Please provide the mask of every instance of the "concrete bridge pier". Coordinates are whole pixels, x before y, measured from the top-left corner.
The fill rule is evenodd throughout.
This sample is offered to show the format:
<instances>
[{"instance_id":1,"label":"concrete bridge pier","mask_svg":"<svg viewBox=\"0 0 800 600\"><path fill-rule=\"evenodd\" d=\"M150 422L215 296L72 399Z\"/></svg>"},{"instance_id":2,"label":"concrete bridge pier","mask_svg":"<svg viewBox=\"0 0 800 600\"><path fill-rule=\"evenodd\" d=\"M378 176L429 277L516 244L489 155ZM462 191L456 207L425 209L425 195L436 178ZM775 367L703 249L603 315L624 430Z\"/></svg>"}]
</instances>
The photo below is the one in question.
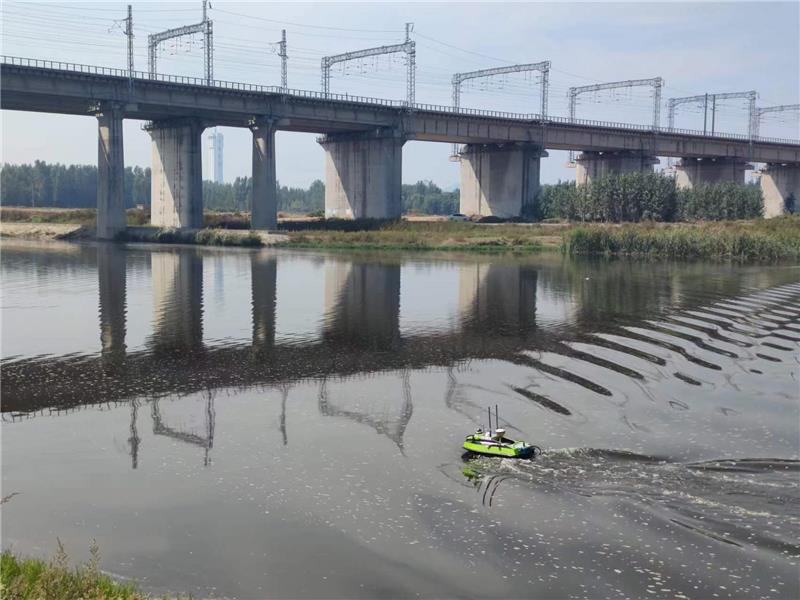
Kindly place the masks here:
<instances>
[{"instance_id":1,"label":"concrete bridge pier","mask_svg":"<svg viewBox=\"0 0 800 600\"><path fill-rule=\"evenodd\" d=\"M405 140L398 131L391 129L373 131L326 135L318 141L326 151L325 168L325 214L327 218L357 219L362 218L387 219L399 218L402 212L401 199L402 149Z\"/></svg>"},{"instance_id":2,"label":"concrete bridge pier","mask_svg":"<svg viewBox=\"0 0 800 600\"><path fill-rule=\"evenodd\" d=\"M583 185L603 176L613 174L622 174L634 172L652 172L653 166L659 162L657 158L643 152L629 151L607 152L585 151L576 157L576 181L577 185Z\"/></svg>"},{"instance_id":3,"label":"concrete bridge pier","mask_svg":"<svg viewBox=\"0 0 800 600\"><path fill-rule=\"evenodd\" d=\"M147 127L152 139L151 208L151 222L154 226L184 228L201 228L203 224L201 138L204 127L200 120L187 118L153 122Z\"/></svg>"},{"instance_id":4,"label":"concrete bridge pier","mask_svg":"<svg viewBox=\"0 0 800 600\"><path fill-rule=\"evenodd\" d=\"M753 169L753 165L740 158L730 158L726 157L710 158L683 157L676 166L676 183L679 188L690 189L697 185L727 182L744 183L744 175L746 170Z\"/></svg>"},{"instance_id":5,"label":"concrete bridge pier","mask_svg":"<svg viewBox=\"0 0 800 600\"><path fill-rule=\"evenodd\" d=\"M548 155L540 146L532 144L467 144L460 156L461 162L460 212L469 215L494 216L505 218L517 217L533 209L540 186L540 159Z\"/></svg>"},{"instance_id":6,"label":"concrete bridge pier","mask_svg":"<svg viewBox=\"0 0 800 600\"><path fill-rule=\"evenodd\" d=\"M126 227L126 217L124 201L124 164L123 141L123 121L121 107L115 104L101 105L96 115L98 122L98 170L97 193L97 219L96 236L101 239L112 239Z\"/></svg>"},{"instance_id":7,"label":"concrete bridge pier","mask_svg":"<svg viewBox=\"0 0 800 600\"><path fill-rule=\"evenodd\" d=\"M275 161L275 124L270 118L259 118L253 120L250 127L253 136L252 157L252 186L251 229L277 229L277 185Z\"/></svg>"},{"instance_id":8,"label":"concrete bridge pier","mask_svg":"<svg viewBox=\"0 0 800 600\"><path fill-rule=\"evenodd\" d=\"M764 216L768 218L782 215L788 212L800 212L800 164L788 164L768 163L760 173L760 184L764 199Z\"/></svg>"}]
</instances>

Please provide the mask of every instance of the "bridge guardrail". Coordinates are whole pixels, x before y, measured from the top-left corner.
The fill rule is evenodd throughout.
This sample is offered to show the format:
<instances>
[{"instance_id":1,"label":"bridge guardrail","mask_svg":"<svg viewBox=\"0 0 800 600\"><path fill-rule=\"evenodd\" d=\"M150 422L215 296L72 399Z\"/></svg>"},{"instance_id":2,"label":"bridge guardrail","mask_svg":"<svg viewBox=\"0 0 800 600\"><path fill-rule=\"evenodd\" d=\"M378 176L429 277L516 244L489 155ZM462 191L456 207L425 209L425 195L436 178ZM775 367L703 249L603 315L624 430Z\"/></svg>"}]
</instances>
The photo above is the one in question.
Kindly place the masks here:
<instances>
[{"instance_id":1,"label":"bridge guardrail","mask_svg":"<svg viewBox=\"0 0 800 600\"><path fill-rule=\"evenodd\" d=\"M250 92L274 94L320 100L331 100L373 106L461 115L508 119L517 121L536 122L540 124L554 123L570 125L582 125L624 130L649 131L658 134L678 134L717 139L731 139L741 141L750 141L750 137L745 134L715 132L711 135L704 131L676 128L659 128L654 130L652 126L618 122L577 119L549 115L544 119L539 115L460 107L456 110L453 106L419 103L409 106L405 101L343 94L325 93L312 90L304 90L222 80L207 81L203 78L135 71L92 65L1 55L0 64L110 76L145 81L155 81ZM800 139L777 138L754 136L751 141L774 143L799 144Z\"/></svg>"}]
</instances>

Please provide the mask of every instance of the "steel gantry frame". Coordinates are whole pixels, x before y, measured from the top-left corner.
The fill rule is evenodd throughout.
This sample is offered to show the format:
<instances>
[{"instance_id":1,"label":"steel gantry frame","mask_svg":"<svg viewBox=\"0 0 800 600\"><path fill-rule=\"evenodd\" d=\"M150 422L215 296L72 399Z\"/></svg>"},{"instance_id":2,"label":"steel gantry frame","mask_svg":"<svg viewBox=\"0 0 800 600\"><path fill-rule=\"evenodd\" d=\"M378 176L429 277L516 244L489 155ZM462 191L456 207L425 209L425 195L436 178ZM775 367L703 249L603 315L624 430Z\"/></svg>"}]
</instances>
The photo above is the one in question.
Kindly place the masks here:
<instances>
[{"instance_id":1,"label":"steel gantry frame","mask_svg":"<svg viewBox=\"0 0 800 600\"><path fill-rule=\"evenodd\" d=\"M468 72L456 73L452 76L452 98L454 111L459 112L461 96L461 84L465 81L478 78L483 78L512 73L537 71L542 73L542 82L540 98L540 116L542 120L546 119L549 90L549 82L550 60L536 63L518 64L509 66L492 68ZM452 158L458 158L459 144L453 144Z\"/></svg>"},{"instance_id":2,"label":"steel gantry frame","mask_svg":"<svg viewBox=\"0 0 800 600\"><path fill-rule=\"evenodd\" d=\"M752 140L757 133L758 125L758 117L755 106L757 97L757 92L753 90L748 91L713 94L704 94L686 97L674 98L670 98L667 103L668 117L668 126L669 130L674 130L676 108L680 105L685 104L697 103L703 105L704 113L704 122L703 133L707 134L707 123L709 100L711 104L711 135L714 135L715 131L716 104L717 100L738 99L747 99L749 104L748 111L748 137Z\"/></svg>"},{"instance_id":3,"label":"steel gantry frame","mask_svg":"<svg viewBox=\"0 0 800 600\"><path fill-rule=\"evenodd\" d=\"M760 128L763 115L769 113L795 111L800 113L800 104L793 104L789 105L780 105L767 107L757 108L755 118L753 135L757 138L760 134Z\"/></svg>"},{"instance_id":4,"label":"steel gantry frame","mask_svg":"<svg viewBox=\"0 0 800 600\"><path fill-rule=\"evenodd\" d=\"M405 23L405 40L403 44L387 45L323 57L321 61L321 72L322 92L327 97L330 93L331 67L335 64L380 55L396 53L406 53L407 77L406 104L411 108L415 102L415 42L410 39L410 34L413 29L413 23Z\"/></svg>"},{"instance_id":5,"label":"steel gantry frame","mask_svg":"<svg viewBox=\"0 0 800 600\"><path fill-rule=\"evenodd\" d=\"M148 38L149 72L152 78L157 74L157 55L158 45L167 40L197 33L203 33L205 38L204 49L204 67L206 83L210 85L213 81L213 23L207 16L208 0L203 0L203 20L199 23L170 29L147 36Z\"/></svg>"},{"instance_id":6,"label":"steel gantry frame","mask_svg":"<svg viewBox=\"0 0 800 600\"><path fill-rule=\"evenodd\" d=\"M460 73L455 73L452 77L452 88L453 106L456 111L460 108L461 89L461 85L464 81L477 78L482 78L505 74L532 71L537 71L542 73L542 86L540 98L540 115L542 119L546 119L547 113L550 61L543 61L536 63L520 64Z\"/></svg>"},{"instance_id":7,"label":"steel gantry frame","mask_svg":"<svg viewBox=\"0 0 800 600\"><path fill-rule=\"evenodd\" d=\"M627 87L632 87L645 86L653 88L653 130L659 129L660 125L661 94L663 85L663 79L659 77L649 79L629 80L614 82L595 84L569 88L568 96L569 98L569 117L571 122L575 121L575 115L577 96L584 93Z\"/></svg>"}]
</instances>

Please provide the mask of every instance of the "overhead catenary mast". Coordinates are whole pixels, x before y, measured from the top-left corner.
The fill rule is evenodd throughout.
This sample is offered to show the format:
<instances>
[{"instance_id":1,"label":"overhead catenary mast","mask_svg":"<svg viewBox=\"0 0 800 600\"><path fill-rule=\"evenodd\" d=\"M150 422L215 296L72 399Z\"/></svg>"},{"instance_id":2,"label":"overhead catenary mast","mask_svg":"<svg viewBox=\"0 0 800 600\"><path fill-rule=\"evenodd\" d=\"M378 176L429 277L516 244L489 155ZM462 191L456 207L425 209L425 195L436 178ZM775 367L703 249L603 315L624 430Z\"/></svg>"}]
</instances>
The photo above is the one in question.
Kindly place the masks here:
<instances>
[{"instance_id":1,"label":"overhead catenary mast","mask_svg":"<svg viewBox=\"0 0 800 600\"><path fill-rule=\"evenodd\" d=\"M133 40L134 36L133 32L132 5L128 4L127 7L127 17L125 20L125 28L124 32L127 37L128 65L129 77L132 78L134 70L134 51Z\"/></svg>"},{"instance_id":2,"label":"overhead catenary mast","mask_svg":"<svg viewBox=\"0 0 800 600\"><path fill-rule=\"evenodd\" d=\"M709 105L711 108L711 135L715 135L716 119L716 105L718 100L739 99L739 98L748 100L748 136L751 140L757 133L758 126L757 121L758 117L755 105L757 97L757 91L751 90L750 91L699 95L669 99L667 104L668 116L668 129L674 130L676 109L679 105L696 103L703 105L704 119L703 135L708 134L708 121Z\"/></svg>"},{"instance_id":3,"label":"overhead catenary mast","mask_svg":"<svg viewBox=\"0 0 800 600\"><path fill-rule=\"evenodd\" d=\"M283 28L281 40L278 44L279 51L278 55L281 59L281 88L285 91L288 87L288 58L287 51L286 30Z\"/></svg>"},{"instance_id":4,"label":"overhead catenary mast","mask_svg":"<svg viewBox=\"0 0 800 600\"><path fill-rule=\"evenodd\" d=\"M159 44L167 40L199 33L204 34L204 73L206 82L209 86L213 81L213 23L208 17L207 11L209 2L205 0L202 2L203 12L203 20L199 23L170 29L148 36L149 73L151 78L154 78L157 72L157 52Z\"/></svg>"},{"instance_id":5,"label":"overhead catenary mast","mask_svg":"<svg viewBox=\"0 0 800 600\"><path fill-rule=\"evenodd\" d=\"M540 106L539 113L542 120L546 119L547 113L550 61L543 61L535 63L520 64L502 67L492 68L468 72L456 73L452 76L452 94L454 111L458 112L461 102L461 84L465 81L478 78L483 78L512 73L536 71L541 72L542 76L542 82L540 98ZM454 144L453 149L453 157L458 157L458 144Z\"/></svg>"},{"instance_id":6,"label":"overhead catenary mast","mask_svg":"<svg viewBox=\"0 0 800 600\"><path fill-rule=\"evenodd\" d=\"M647 86L653 88L653 118L652 125L654 132L660 128L661 93L664 83L661 77L647 79L629 80L614 82L594 84L569 88L568 94L569 102L569 121L574 123L577 103L577 98L580 94L629 87ZM575 163L574 151L570 151L569 156L569 164L571 165Z\"/></svg>"},{"instance_id":7,"label":"overhead catenary mast","mask_svg":"<svg viewBox=\"0 0 800 600\"><path fill-rule=\"evenodd\" d=\"M762 119L764 114L780 112L796 112L800 113L800 104L793 104L789 105L782 105L758 108L756 111L754 128L755 126L754 135L757 138L760 134L760 128Z\"/></svg>"},{"instance_id":8,"label":"overhead catenary mast","mask_svg":"<svg viewBox=\"0 0 800 600\"><path fill-rule=\"evenodd\" d=\"M401 44L388 45L360 50L329 56L323 57L321 61L321 80L323 94L327 97L330 93L331 67L335 64L379 55L397 53L405 53L407 69L406 85L406 103L411 108L415 102L415 42L411 40L410 34L413 29L413 23L405 23L405 41Z\"/></svg>"}]
</instances>

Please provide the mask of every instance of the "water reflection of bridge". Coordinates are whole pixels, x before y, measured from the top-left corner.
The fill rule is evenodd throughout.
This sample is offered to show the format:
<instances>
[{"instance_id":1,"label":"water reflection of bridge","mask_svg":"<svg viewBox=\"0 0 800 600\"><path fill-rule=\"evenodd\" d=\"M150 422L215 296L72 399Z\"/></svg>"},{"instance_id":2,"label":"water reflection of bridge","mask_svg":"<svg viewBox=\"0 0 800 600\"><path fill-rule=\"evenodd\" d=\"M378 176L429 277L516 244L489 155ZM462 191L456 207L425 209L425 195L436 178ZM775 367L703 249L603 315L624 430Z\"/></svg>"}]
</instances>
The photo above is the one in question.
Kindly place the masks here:
<instances>
[{"instance_id":1,"label":"water reflection of bridge","mask_svg":"<svg viewBox=\"0 0 800 600\"><path fill-rule=\"evenodd\" d=\"M117 247L99 246L97 252L101 352L99 356L69 355L38 360L16 360L3 366L3 412L29 412L44 408L189 394L224 387L276 386L307 379L326 379L391 370L401 371L439 365L447 366L468 358L505 358L523 349L535 328L537 270L527 265L460 264L457 326L403 335L400 324L401 262L392 263L325 257L324 262L325 313L318 338L301 343L276 343L277 255L264 252L250 254L252 336L250 343L207 345L203 339L203 252L183 249L150 252L150 267L153 289L153 325L144 350L128 351L126 344L126 275L129 252Z\"/></svg>"}]
</instances>

